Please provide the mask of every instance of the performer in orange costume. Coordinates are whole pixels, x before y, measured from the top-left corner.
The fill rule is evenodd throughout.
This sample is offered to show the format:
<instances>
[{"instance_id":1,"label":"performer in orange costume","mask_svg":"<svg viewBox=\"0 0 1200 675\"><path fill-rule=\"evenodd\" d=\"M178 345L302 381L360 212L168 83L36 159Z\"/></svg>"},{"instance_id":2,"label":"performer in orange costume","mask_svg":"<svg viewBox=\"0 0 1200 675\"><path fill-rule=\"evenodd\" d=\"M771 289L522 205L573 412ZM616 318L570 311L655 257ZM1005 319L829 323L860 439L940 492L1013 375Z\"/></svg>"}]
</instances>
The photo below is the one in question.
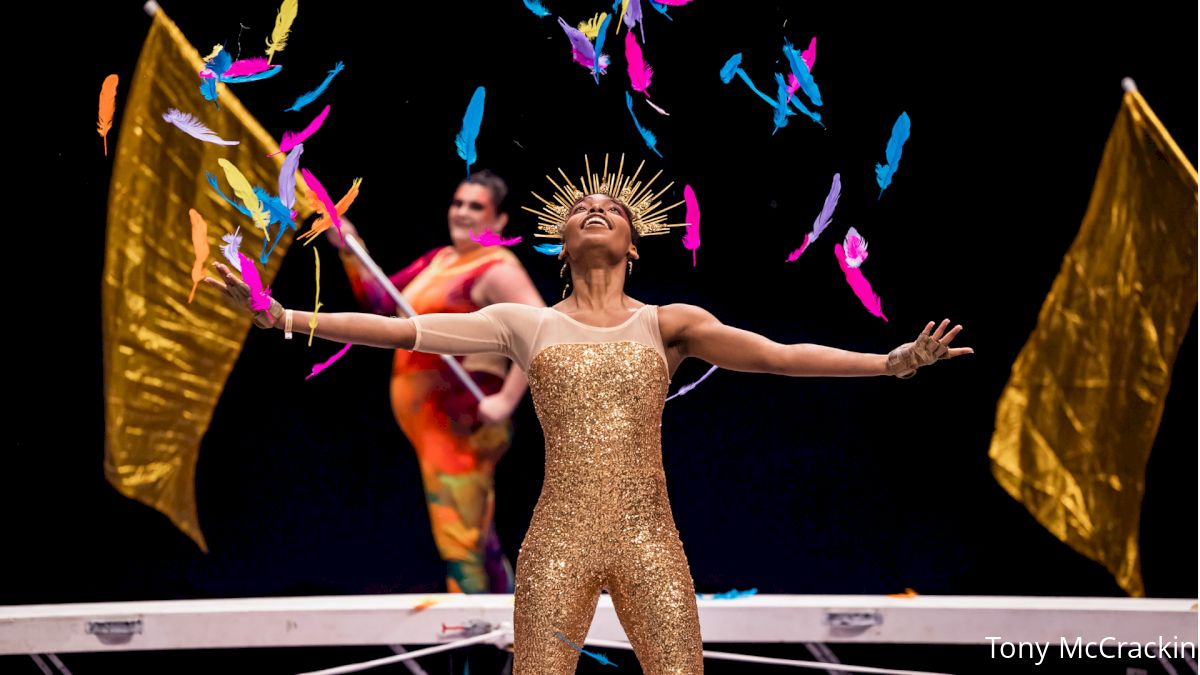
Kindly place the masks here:
<instances>
[{"instance_id":1,"label":"performer in orange costume","mask_svg":"<svg viewBox=\"0 0 1200 675\"><path fill-rule=\"evenodd\" d=\"M513 568L502 552L494 526L494 469L511 442L511 414L523 396L528 382L521 368L499 354L473 355L458 359L487 397L478 403L437 355L396 350L390 390L394 416L418 455L436 547L447 566L447 588L452 592L481 593L508 593L513 591ZM487 230L499 234L508 220L502 206L508 189L503 180L489 171L478 171L457 187L447 215L452 245L435 248L390 278L418 314L472 312L499 301L545 306L516 256L502 246L483 246L473 239ZM341 257L361 306L376 314L395 315L398 307L354 255L343 249ZM342 234L361 239L353 225L343 219ZM329 241L340 248L340 236L331 228L327 233Z\"/></svg>"}]
</instances>

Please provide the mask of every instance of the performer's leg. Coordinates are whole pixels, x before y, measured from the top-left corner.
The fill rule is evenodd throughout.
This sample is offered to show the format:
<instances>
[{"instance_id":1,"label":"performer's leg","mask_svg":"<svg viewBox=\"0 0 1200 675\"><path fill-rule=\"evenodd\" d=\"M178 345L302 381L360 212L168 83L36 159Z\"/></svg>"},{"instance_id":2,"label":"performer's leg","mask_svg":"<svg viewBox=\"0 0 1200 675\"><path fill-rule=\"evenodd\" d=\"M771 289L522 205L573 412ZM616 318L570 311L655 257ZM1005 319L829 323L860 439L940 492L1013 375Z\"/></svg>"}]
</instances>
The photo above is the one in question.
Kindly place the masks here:
<instances>
[{"instance_id":1,"label":"performer's leg","mask_svg":"<svg viewBox=\"0 0 1200 675\"><path fill-rule=\"evenodd\" d=\"M551 523L551 518L538 519L536 515L518 556L514 611L514 675L567 675L574 673L580 653L555 635L559 633L573 643L582 647L595 612L601 589L600 567L602 563L597 556L588 556L588 547L582 546L571 537L563 537L562 522Z\"/></svg>"},{"instance_id":2,"label":"performer's leg","mask_svg":"<svg viewBox=\"0 0 1200 675\"><path fill-rule=\"evenodd\" d=\"M702 645L697 604L692 577L680 540L672 524L669 531L643 538L640 544L624 544L610 559L611 566L607 582L617 615L632 645L643 670L648 675L696 675L703 672Z\"/></svg>"}]
</instances>

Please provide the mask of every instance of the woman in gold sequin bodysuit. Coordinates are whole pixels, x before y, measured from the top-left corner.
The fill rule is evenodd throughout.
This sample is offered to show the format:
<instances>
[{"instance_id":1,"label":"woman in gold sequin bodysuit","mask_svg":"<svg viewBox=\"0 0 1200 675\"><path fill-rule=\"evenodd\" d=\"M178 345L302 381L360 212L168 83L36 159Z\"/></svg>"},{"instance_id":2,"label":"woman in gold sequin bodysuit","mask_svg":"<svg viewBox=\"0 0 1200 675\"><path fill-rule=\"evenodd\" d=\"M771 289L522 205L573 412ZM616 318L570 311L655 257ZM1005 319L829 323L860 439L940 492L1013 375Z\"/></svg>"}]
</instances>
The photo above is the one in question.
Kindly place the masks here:
<instances>
[{"instance_id":1,"label":"woman in gold sequin bodysuit","mask_svg":"<svg viewBox=\"0 0 1200 675\"><path fill-rule=\"evenodd\" d=\"M341 342L451 354L501 352L525 368L546 440L545 483L518 558L514 613L515 675L556 675L574 672L579 653L555 634L583 645L601 591L606 588L644 671L653 675L702 673L701 637L692 579L667 498L660 441L660 421L670 376L684 358L695 357L726 369L800 376L909 376L919 367L972 350L947 346L962 326L946 331L947 320L934 330L931 322L916 340L883 355L857 353L811 344L781 345L753 333L726 326L702 308L680 304L655 307L638 302L622 292L626 271L638 257L637 214L608 194L590 194L570 206L561 226L564 264L570 269L572 293L551 309L503 303L465 314L427 314L410 320L351 313L321 314L316 335ZM294 321L307 326L309 314L276 305L255 315L256 325L273 328ZM247 308L248 290L226 267L216 264L225 281L207 280Z\"/></svg>"}]
</instances>

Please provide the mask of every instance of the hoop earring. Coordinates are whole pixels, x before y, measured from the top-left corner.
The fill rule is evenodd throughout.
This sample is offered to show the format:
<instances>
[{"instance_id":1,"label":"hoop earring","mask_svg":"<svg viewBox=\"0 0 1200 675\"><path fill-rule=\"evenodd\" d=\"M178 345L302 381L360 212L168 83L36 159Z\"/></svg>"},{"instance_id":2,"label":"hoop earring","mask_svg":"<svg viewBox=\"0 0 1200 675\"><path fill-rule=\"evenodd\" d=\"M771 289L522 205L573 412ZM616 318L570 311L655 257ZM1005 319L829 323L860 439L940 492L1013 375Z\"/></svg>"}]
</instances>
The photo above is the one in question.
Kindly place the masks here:
<instances>
[{"instance_id":1,"label":"hoop earring","mask_svg":"<svg viewBox=\"0 0 1200 675\"><path fill-rule=\"evenodd\" d=\"M560 270L560 278L565 278L565 275L568 268L568 264L564 262L563 266Z\"/></svg>"},{"instance_id":2,"label":"hoop earring","mask_svg":"<svg viewBox=\"0 0 1200 675\"><path fill-rule=\"evenodd\" d=\"M564 263L560 271L560 278L567 278L567 280L563 288L561 299L565 300L569 289L571 285L570 279L565 276L568 268L568 264L564 262Z\"/></svg>"},{"instance_id":3,"label":"hoop earring","mask_svg":"<svg viewBox=\"0 0 1200 675\"><path fill-rule=\"evenodd\" d=\"M632 274L633 260L629 258L628 263L628 269L627 274L630 275Z\"/></svg>"}]
</instances>

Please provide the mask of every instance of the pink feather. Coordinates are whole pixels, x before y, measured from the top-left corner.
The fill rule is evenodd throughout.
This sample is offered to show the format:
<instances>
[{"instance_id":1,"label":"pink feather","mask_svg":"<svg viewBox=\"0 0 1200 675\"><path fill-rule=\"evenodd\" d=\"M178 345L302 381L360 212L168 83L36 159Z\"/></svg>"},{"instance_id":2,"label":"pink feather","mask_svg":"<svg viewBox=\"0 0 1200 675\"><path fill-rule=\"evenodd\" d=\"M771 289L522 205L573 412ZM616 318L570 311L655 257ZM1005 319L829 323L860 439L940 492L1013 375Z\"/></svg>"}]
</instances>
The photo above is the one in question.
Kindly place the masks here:
<instances>
[{"instance_id":1,"label":"pink feather","mask_svg":"<svg viewBox=\"0 0 1200 675\"><path fill-rule=\"evenodd\" d=\"M788 93L788 101L790 104L792 95L800 88L800 83L797 77L793 74L789 72L787 89Z\"/></svg>"},{"instance_id":2,"label":"pink feather","mask_svg":"<svg viewBox=\"0 0 1200 675\"><path fill-rule=\"evenodd\" d=\"M859 268L853 267L847 262L844 249L840 243L835 245L834 251L846 279L855 294L866 309L872 314L881 318L886 322L887 318L883 313L881 307L881 298L873 292L871 285L866 279Z\"/></svg>"},{"instance_id":3,"label":"pink feather","mask_svg":"<svg viewBox=\"0 0 1200 675\"><path fill-rule=\"evenodd\" d=\"M803 241L800 247L794 250L788 257L786 261L788 262L792 262L798 259L808 246L810 242L811 232L810 233L806 233Z\"/></svg>"},{"instance_id":4,"label":"pink feather","mask_svg":"<svg viewBox=\"0 0 1200 675\"><path fill-rule=\"evenodd\" d=\"M853 268L857 268L865 261L868 256L866 240L859 234L855 228L851 227L848 231L844 241L844 248L846 255L846 261L849 266Z\"/></svg>"},{"instance_id":5,"label":"pink feather","mask_svg":"<svg viewBox=\"0 0 1200 675\"><path fill-rule=\"evenodd\" d=\"M512 246L521 242L522 237L508 238L503 238L495 232L488 230L478 235L471 233L470 238L483 246Z\"/></svg>"},{"instance_id":6,"label":"pink feather","mask_svg":"<svg viewBox=\"0 0 1200 675\"><path fill-rule=\"evenodd\" d=\"M264 57L245 59L233 62L229 68L222 76L226 78L245 76L257 74L270 69L271 67L268 63L268 59Z\"/></svg>"},{"instance_id":7,"label":"pink feather","mask_svg":"<svg viewBox=\"0 0 1200 675\"><path fill-rule=\"evenodd\" d=\"M810 72L812 71L815 63L817 39L815 36L811 39L809 47L801 52L801 58L807 66Z\"/></svg>"},{"instance_id":8,"label":"pink feather","mask_svg":"<svg viewBox=\"0 0 1200 675\"><path fill-rule=\"evenodd\" d=\"M635 35L631 31L626 33L625 46L628 69L632 90L647 94L647 89L651 82L653 70L644 60L642 50L636 39Z\"/></svg>"},{"instance_id":9,"label":"pink feather","mask_svg":"<svg viewBox=\"0 0 1200 675\"><path fill-rule=\"evenodd\" d=\"M686 207L685 221L686 225L683 240L684 247L693 252L693 266L696 267L696 250L701 246L700 231L700 208L694 192L690 185L685 185L684 196Z\"/></svg>"},{"instance_id":10,"label":"pink feather","mask_svg":"<svg viewBox=\"0 0 1200 675\"><path fill-rule=\"evenodd\" d=\"M816 51L816 36L811 39L809 47L801 53L801 58L811 72L815 63ZM788 102L790 103L792 95L799 89L800 83L797 77L793 73L789 73L787 89L788 93Z\"/></svg>"},{"instance_id":11,"label":"pink feather","mask_svg":"<svg viewBox=\"0 0 1200 675\"><path fill-rule=\"evenodd\" d=\"M654 103L648 97L645 102L652 107L656 111L662 115L666 116L670 116L670 113L669 113Z\"/></svg>"},{"instance_id":12,"label":"pink feather","mask_svg":"<svg viewBox=\"0 0 1200 675\"><path fill-rule=\"evenodd\" d=\"M312 366L311 373L304 379L308 380L315 376L330 366L344 355L352 345L348 343L345 346L324 362L315 364Z\"/></svg>"},{"instance_id":13,"label":"pink feather","mask_svg":"<svg viewBox=\"0 0 1200 675\"><path fill-rule=\"evenodd\" d=\"M285 132L278 151L267 156L271 156L287 152L297 145L305 141L320 128L328 115L331 107L327 104L320 114L302 131L297 133L293 132Z\"/></svg>"},{"instance_id":14,"label":"pink feather","mask_svg":"<svg viewBox=\"0 0 1200 675\"><path fill-rule=\"evenodd\" d=\"M243 279L251 290L250 306L255 312L266 311L270 308L271 301L270 288L264 288L260 277L254 263L239 251L238 253Z\"/></svg>"},{"instance_id":15,"label":"pink feather","mask_svg":"<svg viewBox=\"0 0 1200 675\"><path fill-rule=\"evenodd\" d=\"M307 169L301 169L301 173L309 188L324 205L326 216L332 219L332 221L337 230L344 244L344 235L342 234L340 216L336 208L327 191L315 176ZM325 110L328 111L328 105Z\"/></svg>"}]
</instances>

